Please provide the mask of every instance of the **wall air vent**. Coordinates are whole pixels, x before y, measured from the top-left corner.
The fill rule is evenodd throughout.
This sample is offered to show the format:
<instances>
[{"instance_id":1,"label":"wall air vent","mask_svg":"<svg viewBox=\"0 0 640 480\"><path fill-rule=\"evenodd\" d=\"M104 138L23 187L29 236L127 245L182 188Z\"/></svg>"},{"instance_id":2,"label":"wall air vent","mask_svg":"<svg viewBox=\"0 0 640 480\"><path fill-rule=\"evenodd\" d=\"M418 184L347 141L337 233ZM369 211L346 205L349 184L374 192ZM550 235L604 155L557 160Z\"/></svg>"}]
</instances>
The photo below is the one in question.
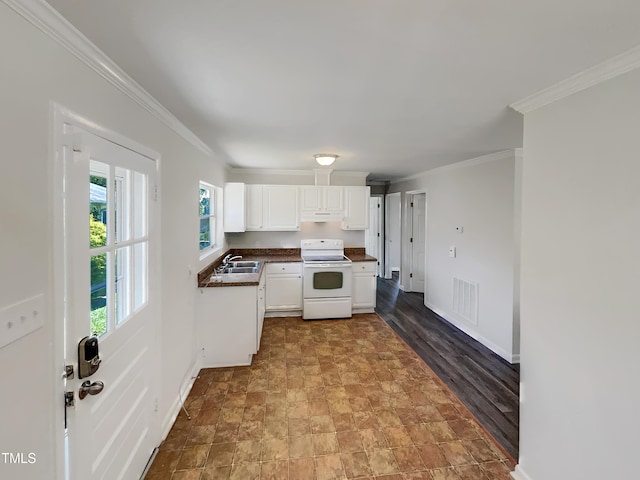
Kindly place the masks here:
<instances>
[{"instance_id":1,"label":"wall air vent","mask_svg":"<svg viewBox=\"0 0 640 480\"><path fill-rule=\"evenodd\" d=\"M477 325L478 323L478 316L479 300L478 296L479 290L479 284L477 283L453 277L453 300L452 304L453 312L472 324Z\"/></svg>"}]
</instances>

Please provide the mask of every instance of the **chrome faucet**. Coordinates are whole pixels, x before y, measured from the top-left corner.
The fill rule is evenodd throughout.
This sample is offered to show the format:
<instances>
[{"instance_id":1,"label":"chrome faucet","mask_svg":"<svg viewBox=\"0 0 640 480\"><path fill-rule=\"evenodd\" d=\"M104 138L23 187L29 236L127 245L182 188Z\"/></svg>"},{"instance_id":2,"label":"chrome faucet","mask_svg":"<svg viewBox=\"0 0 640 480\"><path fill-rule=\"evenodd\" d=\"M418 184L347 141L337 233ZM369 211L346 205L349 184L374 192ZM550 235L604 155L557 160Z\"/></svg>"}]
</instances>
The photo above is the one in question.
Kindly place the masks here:
<instances>
[{"instance_id":1,"label":"chrome faucet","mask_svg":"<svg viewBox=\"0 0 640 480\"><path fill-rule=\"evenodd\" d=\"M234 260L242 259L242 257L241 255L237 255L233 256L232 254L228 254L223 258L222 262L222 266L227 266L229 262L233 261Z\"/></svg>"}]
</instances>

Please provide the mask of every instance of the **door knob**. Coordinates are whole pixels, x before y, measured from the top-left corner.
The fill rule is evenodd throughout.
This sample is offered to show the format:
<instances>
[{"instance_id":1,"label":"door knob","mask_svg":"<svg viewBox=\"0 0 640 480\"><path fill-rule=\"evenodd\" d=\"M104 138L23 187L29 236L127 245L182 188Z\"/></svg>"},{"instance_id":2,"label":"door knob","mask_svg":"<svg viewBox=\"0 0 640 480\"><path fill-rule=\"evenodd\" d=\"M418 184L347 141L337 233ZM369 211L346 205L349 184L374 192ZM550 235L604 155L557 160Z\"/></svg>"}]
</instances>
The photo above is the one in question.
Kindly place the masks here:
<instances>
[{"instance_id":1,"label":"door knob","mask_svg":"<svg viewBox=\"0 0 640 480\"><path fill-rule=\"evenodd\" d=\"M102 392L104 385L102 381L91 382L88 380L83 382L79 390L79 398L80 400L84 399L87 395L96 395Z\"/></svg>"}]
</instances>

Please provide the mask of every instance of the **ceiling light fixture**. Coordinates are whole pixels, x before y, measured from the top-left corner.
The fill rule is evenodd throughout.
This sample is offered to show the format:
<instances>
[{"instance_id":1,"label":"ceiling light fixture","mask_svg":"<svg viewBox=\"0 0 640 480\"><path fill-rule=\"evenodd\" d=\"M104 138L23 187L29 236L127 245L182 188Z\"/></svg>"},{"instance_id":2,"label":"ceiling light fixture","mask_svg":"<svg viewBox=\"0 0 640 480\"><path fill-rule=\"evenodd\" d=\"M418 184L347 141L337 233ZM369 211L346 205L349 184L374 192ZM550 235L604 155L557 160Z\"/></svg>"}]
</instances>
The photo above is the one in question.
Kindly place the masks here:
<instances>
[{"instance_id":1,"label":"ceiling light fixture","mask_svg":"<svg viewBox=\"0 0 640 480\"><path fill-rule=\"evenodd\" d=\"M318 164L323 166L327 166L332 165L339 156L335 154L315 154L314 157Z\"/></svg>"}]
</instances>

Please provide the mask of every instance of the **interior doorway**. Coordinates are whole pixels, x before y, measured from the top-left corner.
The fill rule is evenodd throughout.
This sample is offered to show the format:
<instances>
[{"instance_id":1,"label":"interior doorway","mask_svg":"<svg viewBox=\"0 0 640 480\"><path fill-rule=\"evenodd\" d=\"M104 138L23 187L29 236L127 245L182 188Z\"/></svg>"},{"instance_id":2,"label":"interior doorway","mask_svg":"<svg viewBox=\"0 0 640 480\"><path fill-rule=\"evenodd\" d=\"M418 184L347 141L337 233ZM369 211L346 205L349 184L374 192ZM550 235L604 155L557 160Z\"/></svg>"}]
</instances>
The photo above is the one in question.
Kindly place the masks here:
<instances>
[{"instance_id":1,"label":"interior doorway","mask_svg":"<svg viewBox=\"0 0 640 480\"><path fill-rule=\"evenodd\" d=\"M384 235L383 227L384 223L383 220L382 195L370 196L369 221L369 227L365 232L365 250L367 254L377 259L377 276L382 277L384 273L383 269Z\"/></svg>"},{"instance_id":2,"label":"interior doorway","mask_svg":"<svg viewBox=\"0 0 640 480\"><path fill-rule=\"evenodd\" d=\"M402 216L401 193L396 191L396 193L388 194L385 199L385 278L390 279L393 272L400 272L401 266L401 234Z\"/></svg>"}]
</instances>

